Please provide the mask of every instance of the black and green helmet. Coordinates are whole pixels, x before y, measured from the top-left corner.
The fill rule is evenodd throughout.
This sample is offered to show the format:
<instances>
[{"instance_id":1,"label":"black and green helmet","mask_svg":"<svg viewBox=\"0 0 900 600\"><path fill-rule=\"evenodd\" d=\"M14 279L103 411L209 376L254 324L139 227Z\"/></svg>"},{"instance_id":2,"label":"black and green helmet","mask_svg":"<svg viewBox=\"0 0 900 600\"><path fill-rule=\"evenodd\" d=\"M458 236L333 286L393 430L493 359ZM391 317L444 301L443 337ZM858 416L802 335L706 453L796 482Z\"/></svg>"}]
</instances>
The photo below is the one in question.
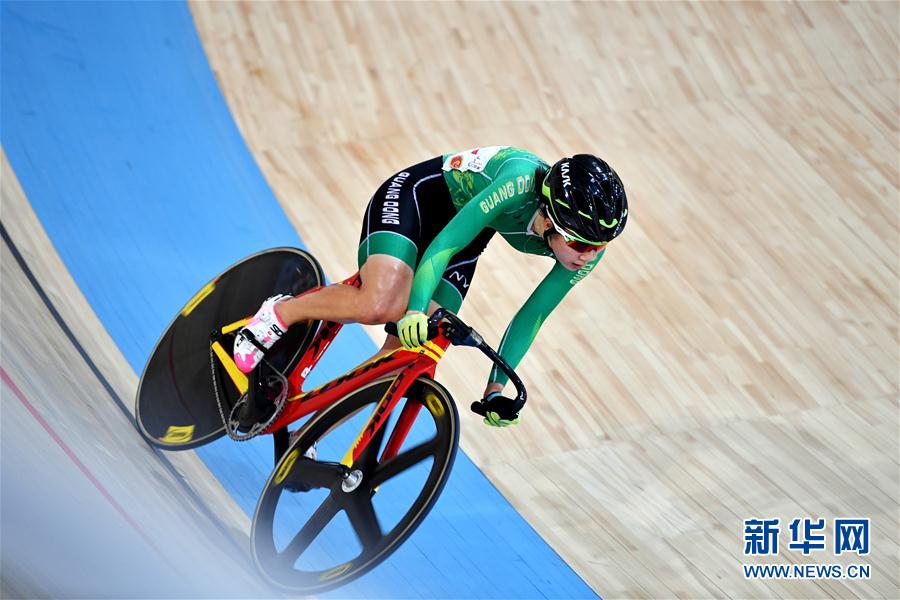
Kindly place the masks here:
<instances>
[{"instance_id":1,"label":"black and green helmet","mask_svg":"<svg viewBox=\"0 0 900 600\"><path fill-rule=\"evenodd\" d=\"M562 229L574 239L589 244L602 244L610 241L621 233L627 220L627 199L623 184L614 170L604 161L590 154L576 154L570 158L566 157L554 164L543 180L542 189L549 216L556 226Z\"/></svg>"}]
</instances>

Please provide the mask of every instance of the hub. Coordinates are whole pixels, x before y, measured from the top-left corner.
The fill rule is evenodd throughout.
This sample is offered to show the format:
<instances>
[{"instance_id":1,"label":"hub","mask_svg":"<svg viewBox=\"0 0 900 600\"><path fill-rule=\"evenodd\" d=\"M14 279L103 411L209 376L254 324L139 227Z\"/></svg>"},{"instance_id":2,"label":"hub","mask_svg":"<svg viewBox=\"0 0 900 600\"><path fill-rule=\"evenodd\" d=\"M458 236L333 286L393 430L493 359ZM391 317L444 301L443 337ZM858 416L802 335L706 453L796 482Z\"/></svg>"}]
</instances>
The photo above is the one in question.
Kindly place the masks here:
<instances>
[{"instance_id":1,"label":"hub","mask_svg":"<svg viewBox=\"0 0 900 600\"><path fill-rule=\"evenodd\" d=\"M357 469L349 472L345 477L342 486L343 491L349 493L358 488L363 479L362 471Z\"/></svg>"}]
</instances>

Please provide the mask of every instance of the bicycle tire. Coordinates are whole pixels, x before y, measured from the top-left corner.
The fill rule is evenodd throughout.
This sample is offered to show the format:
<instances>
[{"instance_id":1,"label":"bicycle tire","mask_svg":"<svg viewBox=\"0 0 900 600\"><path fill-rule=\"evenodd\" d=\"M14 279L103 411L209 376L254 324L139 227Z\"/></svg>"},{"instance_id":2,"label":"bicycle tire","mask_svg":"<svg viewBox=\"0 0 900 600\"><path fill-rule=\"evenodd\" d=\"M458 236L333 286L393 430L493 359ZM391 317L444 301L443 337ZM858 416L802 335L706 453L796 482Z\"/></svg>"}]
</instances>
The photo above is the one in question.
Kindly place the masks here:
<instances>
[{"instance_id":1,"label":"bicycle tire","mask_svg":"<svg viewBox=\"0 0 900 600\"><path fill-rule=\"evenodd\" d=\"M226 434L211 384L209 335L213 330L253 314L266 297L279 293L296 295L324 284L322 268L310 253L296 248L280 247L258 252L230 266L200 289L175 316L166 328L151 352L140 379L135 400L135 416L138 430L149 443L168 450L188 450L208 443ZM310 342L319 325L319 320L308 324L293 326L272 349L267 358L280 369L290 371ZM238 399L237 391L232 389L223 394L228 411Z\"/></svg>"},{"instance_id":2,"label":"bicycle tire","mask_svg":"<svg viewBox=\"0 0 900 600\"><path fill-rule=\"evenodd\" d=\"M310 540L296 558L282 555L307 525L302 526L290 542L280 551L276 548L273 527L275 511L288 484L297 485L294 473L300 464L306 470L314 465L333 465L303 458L304 450L327 435L347 419L379 401L394 379L391 375L364 386L316 414L298 433L271 473L260 496L254 515L251 533L252 554L258 569L269 582L278 587L305 594L323 592L346 584L373 569L397 549L418 527L436 502L450 473L457 452L459 435L459 418L455 404L447 389L428 377L420 377L411 387L422 386L416 401L424 406L417 416L430 415L435 425L436 434L433 439L414 447L412 451L438 440L436 452L432 455L434 459L424 485L405 514L370 550L364 548L361 554L351 560L327 569L303 571L293 567L314 540ZM377 474L387 472L388 461L373 468L365 474L359 488L349 494L332 489L322 506L335 495L367 494L371 505L372 491L391 479L379 480ZM411 450L402 450L397 456L398 461ZM406 469L418 465L422 458ZM337 509L332 519L343 509Z\"/></svg>"}]
</instances>

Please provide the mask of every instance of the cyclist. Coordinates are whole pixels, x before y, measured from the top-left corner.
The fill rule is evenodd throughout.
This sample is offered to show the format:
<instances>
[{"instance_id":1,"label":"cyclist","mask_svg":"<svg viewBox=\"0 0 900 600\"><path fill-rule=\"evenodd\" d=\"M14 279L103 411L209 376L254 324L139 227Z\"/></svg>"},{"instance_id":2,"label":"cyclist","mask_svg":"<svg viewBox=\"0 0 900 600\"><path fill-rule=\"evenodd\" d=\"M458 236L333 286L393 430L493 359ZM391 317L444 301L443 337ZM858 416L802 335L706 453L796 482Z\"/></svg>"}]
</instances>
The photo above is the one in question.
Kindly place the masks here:
<instances>
[{"instance_id":1,"label":"cyclist","mask_svg":"<svg viewBox=\"0 0 900 600\"><path fill-rule=\"evenodd\" d=\"M620 178L606 162L590 154L579 154L561 159L552 166L534 154L518 148L497 146L477 148L428 160L398 172L382 184L370 200L365 215L357 254L362 287L334 284L300 297L275 296L266 300L253 319L238 333L234 348L235 362L242 371L250 372L276 340L294 323L315 320L380 324L398 320L398 337L388 336L379 354L402 347L415 348L426 341L427 315L441 306L457 313L472 282L477 260L496 232L520 252L555 258L554 266L515 315L504 334L498 353L515 369L527 351L545 319L574 285L592 271L604 254L606 244L621 233L627 220L627 198ZM505 426L519 422L511 401L500 394L508 378L494 366L484 392L488 425Z\"/></svg>"}]
</instances>

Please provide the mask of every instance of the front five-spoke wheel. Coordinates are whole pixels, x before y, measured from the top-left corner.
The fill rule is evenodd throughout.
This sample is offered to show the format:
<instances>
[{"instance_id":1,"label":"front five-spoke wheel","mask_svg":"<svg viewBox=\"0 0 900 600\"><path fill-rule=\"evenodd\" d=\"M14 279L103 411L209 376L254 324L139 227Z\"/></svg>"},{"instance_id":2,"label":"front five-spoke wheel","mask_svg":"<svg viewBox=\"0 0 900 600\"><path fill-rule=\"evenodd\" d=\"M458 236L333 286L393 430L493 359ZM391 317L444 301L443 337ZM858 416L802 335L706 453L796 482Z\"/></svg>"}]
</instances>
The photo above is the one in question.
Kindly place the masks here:
<instances>
[{"instance_id":1,"label":"front five-spoke wheel","mask_svg":"<svg viewBox=\"0 0 900 600\"><path fill-rule=\"evenodd\" d=\"M349 467L341 462L392 382L390 377L366 385L312 417L294 439L269 478L258 503L252 529L253 554L261 572L276 585L307 593L325 590L347 583L380 563L412 533L432 507L452 467L458 441L458 413L447 391L431 379L417 379L396 407L387 423L377 433L365 450ZM406 439L392 458L383 457L402 415L414 420ZM316 448L316 460L306 457L311 446Z\"/></svg>"}]
</instances>

